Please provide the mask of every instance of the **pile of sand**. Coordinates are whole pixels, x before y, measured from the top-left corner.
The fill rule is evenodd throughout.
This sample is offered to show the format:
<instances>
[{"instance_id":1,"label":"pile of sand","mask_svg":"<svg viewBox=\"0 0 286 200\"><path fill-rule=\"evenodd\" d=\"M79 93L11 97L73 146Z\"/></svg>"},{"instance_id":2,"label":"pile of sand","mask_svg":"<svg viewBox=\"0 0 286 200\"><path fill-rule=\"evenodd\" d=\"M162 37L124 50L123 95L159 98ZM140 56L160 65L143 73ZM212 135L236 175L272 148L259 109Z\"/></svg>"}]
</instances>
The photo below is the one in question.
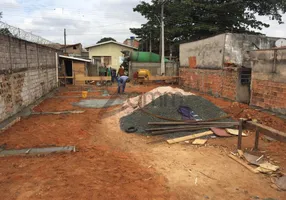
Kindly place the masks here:
<instances>
[{"instance_id":1,"label":"pile of sand","mask_svg":"<svg viewBox=\"0 0 286 200\"><path fill-rule=\"evenodd\" d=\"M124 103L123 106L123 110L120 114L120 116L124 116L129 115L141 107L143 107L142 108L151 103L151 102L164 95L169 94L169 95L174 94L184 96L194 95L194 94L189 92L185 92L184 90L177 88L173 88L169 86L167 87L159 87L154 89L143 95L140 95L136 97L127 99Z\"/></svg>"}]
</instances>

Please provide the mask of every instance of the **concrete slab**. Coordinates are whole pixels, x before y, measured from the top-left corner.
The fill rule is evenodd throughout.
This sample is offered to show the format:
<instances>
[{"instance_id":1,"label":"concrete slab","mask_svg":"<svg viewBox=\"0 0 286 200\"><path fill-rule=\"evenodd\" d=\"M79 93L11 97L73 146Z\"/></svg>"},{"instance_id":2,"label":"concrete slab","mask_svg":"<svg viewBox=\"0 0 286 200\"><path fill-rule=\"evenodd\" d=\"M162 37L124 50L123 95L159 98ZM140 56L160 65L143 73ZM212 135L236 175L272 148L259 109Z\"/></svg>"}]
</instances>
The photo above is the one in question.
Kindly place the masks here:
<instances>
[{"instance_id":1,"label":"concrete slab","mask_svg":"<svg viewBox=\"0 0 286 200\"><path fill-rule=\"evenodd\" d=\"M86 111L62 111L60 112L34 112L31 114L36 115L54 115L69 114L81 114L85 112Z\"/></svg>"},{"instance_id":2,"label":"concrete slab","mask_svg":"<svg viewBox=\"0 0 286 200\"><path fill-rule=\"evenodd\" d=\"M73 103L74 107L75 106L86 108L105 108L117 105L119 105L123 104L125 100L123 99L119 99L119 98L117 99L99 99L85 100L81 100L81 101L77 103Z\"/></svg>"},{"instance_id":3,"label":"concrete slab","mask_svg":"<svg viewBox=\"0 0 286 200\"><path fill-rule=\"evenodd\" d=\"M75 146L69 146L65 147L56 147L38 148L23 149L17 150L4 150L0 152L0 155L1 157L6 156L10 156L25 155L29 155L46 154L56 153L67 152L75 152Z\"/></svg>"}]
</instances>

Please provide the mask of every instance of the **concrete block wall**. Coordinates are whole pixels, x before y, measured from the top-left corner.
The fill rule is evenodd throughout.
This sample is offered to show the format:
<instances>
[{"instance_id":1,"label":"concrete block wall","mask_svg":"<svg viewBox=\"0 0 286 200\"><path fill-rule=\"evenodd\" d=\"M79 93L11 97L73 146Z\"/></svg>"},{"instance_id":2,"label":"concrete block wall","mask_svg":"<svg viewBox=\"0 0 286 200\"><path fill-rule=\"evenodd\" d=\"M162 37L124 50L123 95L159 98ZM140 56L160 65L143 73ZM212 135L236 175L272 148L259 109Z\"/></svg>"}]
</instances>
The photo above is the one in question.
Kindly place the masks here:
<instances>
[{"instance_id":1,"label":"concrete block wall","mask_svg":"<svg viewBox=\"0 0 286 200\"><path fill-rule=\"evenodd\" d=\"M180 81L182 86L196 90L201 92L206 93L213 95L217 97L222 97L231 100L235 101L237 98L237 86L239 76L239 72L235 70L220 70L202 69L180 68L180 75L181 79Z\"/></svg>"},{"instance_id":2,"label":"concrete block wall","mask_svg":"<svg viewBox=\"0 0 286 200\"><path fill-rule=\"evenodd\" d=\"M57 86L56 73L56 50L47 47L21 40L7 36L0 35L0 108L0 122L15 114Z\"/></svg>"}]
</instances>

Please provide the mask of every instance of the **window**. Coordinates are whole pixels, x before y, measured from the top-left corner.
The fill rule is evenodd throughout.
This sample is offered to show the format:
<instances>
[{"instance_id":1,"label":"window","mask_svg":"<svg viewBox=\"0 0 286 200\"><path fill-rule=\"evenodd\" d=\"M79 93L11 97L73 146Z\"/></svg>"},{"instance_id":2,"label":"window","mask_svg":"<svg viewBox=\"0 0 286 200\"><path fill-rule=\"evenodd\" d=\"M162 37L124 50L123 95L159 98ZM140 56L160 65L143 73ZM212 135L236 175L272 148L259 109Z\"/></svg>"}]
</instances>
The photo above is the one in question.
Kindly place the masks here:
<instances>
[{"instance_id":1,"label":"window","mask_svg":"<svg viewBox=\"0 0 286 200\"><path fill-rule=\"evenodd\" d=\"M251 83L251 74L252 72L250 68L242 68L240 74L240 81L241 85L250 85Z\"/></svg>"},{"instance_id":2,"label":"window","mask_svg":"<svg viewBox=\"0 0 286 200\"><path fill-rule=\"evenodd\" d=\"M73 46L74 51L76 49L78 48L75 46Z\"/></svg>"}]
</instances>

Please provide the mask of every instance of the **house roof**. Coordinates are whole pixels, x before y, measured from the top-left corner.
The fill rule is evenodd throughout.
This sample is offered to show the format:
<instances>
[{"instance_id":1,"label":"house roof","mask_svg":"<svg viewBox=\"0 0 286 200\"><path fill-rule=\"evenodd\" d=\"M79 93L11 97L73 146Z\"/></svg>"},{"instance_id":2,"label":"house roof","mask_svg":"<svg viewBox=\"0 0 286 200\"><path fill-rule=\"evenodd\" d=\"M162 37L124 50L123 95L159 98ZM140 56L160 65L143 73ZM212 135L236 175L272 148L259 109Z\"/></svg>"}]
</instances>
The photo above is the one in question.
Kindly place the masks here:
<instances>
[{"instance_id":1,"label":"house roof","mask_svg":"<svg viewBox=\"0 0 286 200\"><path fill-rule=\"evenodd\" d=\"M67 43L66 48L76 46L81 45L81 43L77 43L75 44L68 44ZM61 49L64 49L65 47L65 45L61 45Z\"/></svg>"},{"instance_id":2,"label":"house roof","mask_svg":"<svg viewBox=\"0 0 286 200\"><path fill-rule=\"evenodd\" d=\"M79 58L69 56L59 55L60 58L63 58L77 61L88 62L90 63L92 61L90 60Z\"/></svg>"},{"instance_id":3,"label":"house roof","mask_svg":"<svg viewBox=\"0 0 286 200\"><path fill-rule=\"evenodd\" d=\"M108 44L112 43L115 44L129 48L137 50L138 48L127 45L117 42L110 40L110 41L99 43L95 45L87 47L85 48L87 49L99 46Z\"/></svg>"}]
</instances>

